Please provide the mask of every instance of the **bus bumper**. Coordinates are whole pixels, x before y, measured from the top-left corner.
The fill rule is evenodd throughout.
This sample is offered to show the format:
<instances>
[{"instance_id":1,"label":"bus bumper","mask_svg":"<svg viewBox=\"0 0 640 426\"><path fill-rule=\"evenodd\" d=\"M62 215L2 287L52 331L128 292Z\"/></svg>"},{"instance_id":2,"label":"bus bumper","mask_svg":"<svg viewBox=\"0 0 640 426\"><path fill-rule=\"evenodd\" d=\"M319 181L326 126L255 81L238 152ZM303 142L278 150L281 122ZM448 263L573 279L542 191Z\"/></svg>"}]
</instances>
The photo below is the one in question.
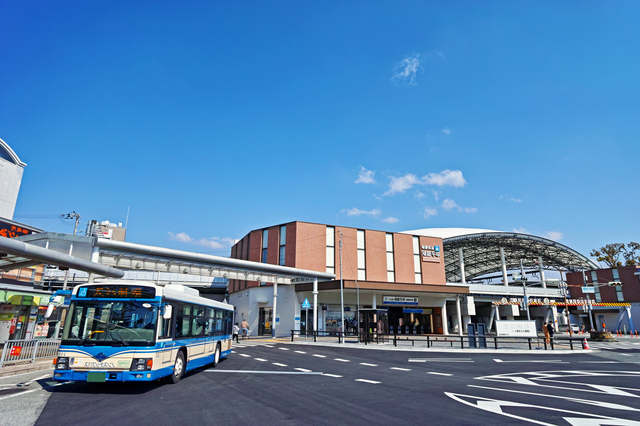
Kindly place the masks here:
<instances>
[{"instance_id":1,"label":"bus bumper","mask_svg":"<svg viewBox=\"0 0 640 426\"><path fill-rule=\"evenodd\" d=\"M62 370L54 370L53 379L59 381L99 382L127 382L125 381L137 382L152 381L172 374L172 367L159 370L147 371L84 371Z\"/></svg>"}]
</instances>

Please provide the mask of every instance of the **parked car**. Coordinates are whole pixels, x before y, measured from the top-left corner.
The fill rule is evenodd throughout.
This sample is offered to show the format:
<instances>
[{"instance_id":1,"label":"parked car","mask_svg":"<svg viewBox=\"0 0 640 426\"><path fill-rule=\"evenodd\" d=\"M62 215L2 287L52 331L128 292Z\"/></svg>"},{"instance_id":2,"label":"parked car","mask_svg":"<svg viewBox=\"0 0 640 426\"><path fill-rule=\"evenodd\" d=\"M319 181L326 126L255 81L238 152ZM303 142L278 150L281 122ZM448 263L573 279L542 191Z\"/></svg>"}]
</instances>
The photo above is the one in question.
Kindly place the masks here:
<instances>
[{"instance_id":1,"label":"parked car","mask_svg":"<svg viewBox=\"0 0 640 426\"><path fill-rule=\"evenodd\" d=\"M580 327L576 324L571 324L571 331L574 333L579 333L580 331ZM567 327L567 331L568 333L568 329Z\"/></svg>"}]
</instances>

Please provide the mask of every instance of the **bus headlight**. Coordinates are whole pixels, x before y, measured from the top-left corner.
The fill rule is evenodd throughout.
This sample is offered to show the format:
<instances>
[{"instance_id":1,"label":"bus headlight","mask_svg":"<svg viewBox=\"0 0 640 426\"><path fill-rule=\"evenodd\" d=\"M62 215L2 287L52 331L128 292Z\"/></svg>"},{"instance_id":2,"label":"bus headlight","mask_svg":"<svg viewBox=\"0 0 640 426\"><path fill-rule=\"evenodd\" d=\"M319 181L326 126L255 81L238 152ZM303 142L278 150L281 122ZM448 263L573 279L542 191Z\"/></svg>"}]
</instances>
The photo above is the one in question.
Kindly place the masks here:
<instances>
[{"instance_id":1,"label":"bus headlight","mask_svg":"<svg viewBox=\"0 0 640 426\"><path fill-rule=\"evenodd\" d=\"M151 370L153 366L153 358L133 358L131 366L130 371L142 371Z\"/></svg>"},{"instance_id":2,"label":"bus headlight","mask_svg":"<svg viewBox=\"0 0 640 426\"><path fill-rule=\"evenodd\" d=\"M69 358L67 357L58 357L54 359L55 370L65 370L69 369Z\"/></svg>"}]
</instances>

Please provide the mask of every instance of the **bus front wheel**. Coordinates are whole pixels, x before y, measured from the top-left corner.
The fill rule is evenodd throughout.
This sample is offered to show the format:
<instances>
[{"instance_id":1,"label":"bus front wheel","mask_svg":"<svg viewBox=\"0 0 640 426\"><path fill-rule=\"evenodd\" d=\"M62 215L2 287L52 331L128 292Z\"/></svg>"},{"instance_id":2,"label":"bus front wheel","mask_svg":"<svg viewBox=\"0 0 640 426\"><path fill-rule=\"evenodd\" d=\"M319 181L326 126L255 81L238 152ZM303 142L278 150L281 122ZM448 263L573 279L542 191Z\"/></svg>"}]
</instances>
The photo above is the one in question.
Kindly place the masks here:
<instances>
[{"instance_id":1,"label":"bus front wheel","mask_svg":"<svg viewBox=\"0 0 640 426\"><path fill-rule=\"evenodd\" d=\"M213 366L214 368L218 365L220 360L221 352L220 344L217 344L216 347L214 355Z\"/></svg>"},{"instance_id":2,"label":"bus front wheel","mask_svg":"<svg viewBox=\"0 0 640 426\"><path fill-rule=\"evenodd\" d=\"M177 356L175 362L172 375L171 374L170 379L173 384L177 384L182 377L185 367L184 357L183 352L179 351Z\"/></svg>"}]
</instances>

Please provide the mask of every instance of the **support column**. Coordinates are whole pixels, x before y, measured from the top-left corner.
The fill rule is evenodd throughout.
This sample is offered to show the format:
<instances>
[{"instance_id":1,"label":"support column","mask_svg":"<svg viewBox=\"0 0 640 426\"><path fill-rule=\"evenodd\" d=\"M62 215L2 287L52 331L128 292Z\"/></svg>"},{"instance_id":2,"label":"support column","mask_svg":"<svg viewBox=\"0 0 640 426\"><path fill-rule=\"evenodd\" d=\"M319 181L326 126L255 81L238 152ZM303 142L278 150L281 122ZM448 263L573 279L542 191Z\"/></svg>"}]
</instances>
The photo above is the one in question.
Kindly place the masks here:
<instances>
[{"instance_id":1,"label":"support column","mask_svg":"<svg viewBox=\"0 0 640 426\"><path fill-rule=\"evenodd\" d=\"M493 309L489 310L491 311L489 321L487 328L487 332L489 332L492 330L494 318L495 316L495 310Z\"/></svg>"},{"instance_id":2,"label":"support column","mask_svg":"<svg viewBox=\"0 0 640 426\"><path fill-rule=\"evenodd\" d=\"M631 309L628 305L626 308L630 329L630 333L634 333L635 331L634 325L633 325Z\"/></svg>"},{"instance_id":3,"label":"support column","mask_svg":"<svg viewBox=\"0 0 640 426\"><path fill-rule=\"evenodd\" d=\"M317 308L318 286L318 282L317 278L314 278L313 289L313 331L315 332L319 331L317 330L318 318L317 319L318 312Z\"/></svg>"},{"instance_id":4,"label":"support column","mask_svg":"<svg viewBox=\"0 0 640 426\"><path fill-rule=\"evenodd\" d=\"M557 321L557 308L555 305L551 307L552 311L552 315L553 327L555 332L558 332Z\"/></svg>"},{"instance_id":5,"label":"support column","mask_svg":"<svg viewBox=\"0 0 640 426\"><path fill-rule=\"evenodd\" d=\"M100 258L99 254L100 250L98 246L94 246L92 250L91 259L90 259L92 262L99 263L99 258ZM93 283L94 281L95 274L93 273L89 273L88 279L88 283ZM66 289L66 280L67 274L65 274L65 282L64 289ZM71 255L71 250L70 253Z\"/></svg>"},{"instance_id":6,"label":"support column","mask_svg":"<svg viewBox=\"0 0 640 426\"><path fill-rule=\"evenodd\" d=\"M508 277L506 263L505 257L504 250L501 246L499 250L500 251L501 267L502 268L503 282L504 286L508 286Z\"/></svg>"},{"instance_id":7,"label":"support column","mask_svg":"<svg viewBox=\"0 0 640 426\"><path fill-rule=\"evenodd\" d=\"M456 307L457 311L458 331L458 335L461 336L463 335L463 330L461 314L460 297L456 295Z\"/></svg>"},{"instance_id":8,"label":"support column","mask_svg":"<svg viewBox=\"0 0 640 426\"><path fill-rule=\"evenodd\" d=\"M460 274L461 278L461 282L462 284L466 284L466 280L464 263L463 250L461 246L459 249Z\"/></svg>"},{"instance_id":9,"label":"support column","mask_svg":"<svg viewBox=\"0 0 640 426\"><path fill-rule=\"evenodd\" d=\"M449 334L448 327L448 318L446 304L446 299L441 309L442 322L443 334L445 335Z\"/></svg>"},{"instance_id":10,"label":"support column","mask_svg":"<svg viewBox=\"0 0 640 426\"><path fill-rule=\"evenodd\" d=\"M541 255L538 259L539 263L539 268L540 276L542 284L542 288L546 288L545 276L542 258Z\"/></svg>"},{"instance_id":11,"label":"support column","mask_svg":"<svg viewBox=\"0 0 640 426\"><path fill-rule=\"evenodd\" d=\"M277 282L274 282L273 287L273 314L272 333L272 337L275 338L276 336L277 312L276 307L277 309Z\"/></svg>"},{"instance_id":12,"label":"support column","mask_svg":"<svg viewBox=\"0 0 640 426\"><path fill-rule=\"evenodd\" d=\"M372 298L372 307L373 309L377 309L377 300L376 295L377 294L373 293Z\"/></svg>"}]
</instances>

